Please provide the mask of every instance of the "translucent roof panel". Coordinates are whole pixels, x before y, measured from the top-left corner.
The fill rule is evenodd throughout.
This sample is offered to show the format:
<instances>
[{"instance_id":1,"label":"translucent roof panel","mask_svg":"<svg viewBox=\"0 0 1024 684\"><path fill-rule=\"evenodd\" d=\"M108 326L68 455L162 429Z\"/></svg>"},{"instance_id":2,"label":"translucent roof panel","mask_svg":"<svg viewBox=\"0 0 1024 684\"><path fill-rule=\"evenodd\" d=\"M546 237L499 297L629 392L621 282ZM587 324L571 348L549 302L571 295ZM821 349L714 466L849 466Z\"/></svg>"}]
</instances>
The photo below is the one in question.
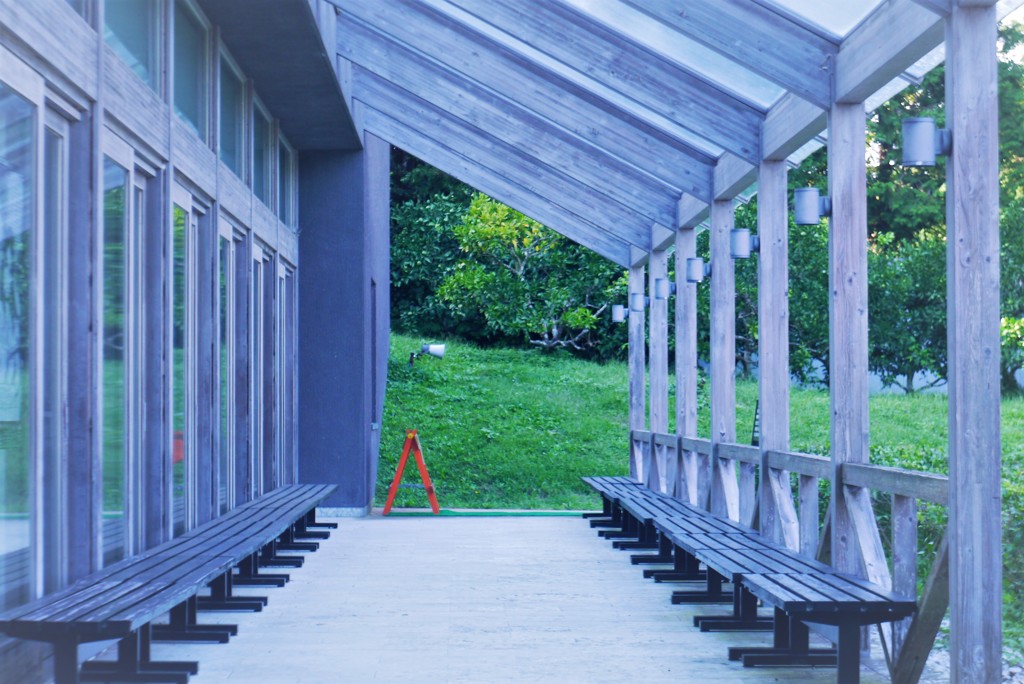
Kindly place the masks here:
<instances>
[{"instance_id":1,"label":"translucent roof panel","mask_svg":"<svg viewBox=\"0 0 1024 684\"><path fill-rule=\"evenodd\" d=\"M835 0L823 2L822 0L770 0L767 4L779 6L790 14L818 27L833 35L841 38L847 35L877 7L881 4L881 0Z\"/></svg>"},{"instance_id":2,"label":"translucent roof panel","mask_svg":"<svg viewBox=\"0 0 1024 684\"><path fill-rule=\"evenodd\" d=\"M571 6L588 15L596 21L666 59L698 75L706 81L762 110L767 110L784 94L783 90L768 80L739 66L728 58L700 44L650 16L626 4L604 0L561 0L565 4Z\"/></svg>"}]
</instances>

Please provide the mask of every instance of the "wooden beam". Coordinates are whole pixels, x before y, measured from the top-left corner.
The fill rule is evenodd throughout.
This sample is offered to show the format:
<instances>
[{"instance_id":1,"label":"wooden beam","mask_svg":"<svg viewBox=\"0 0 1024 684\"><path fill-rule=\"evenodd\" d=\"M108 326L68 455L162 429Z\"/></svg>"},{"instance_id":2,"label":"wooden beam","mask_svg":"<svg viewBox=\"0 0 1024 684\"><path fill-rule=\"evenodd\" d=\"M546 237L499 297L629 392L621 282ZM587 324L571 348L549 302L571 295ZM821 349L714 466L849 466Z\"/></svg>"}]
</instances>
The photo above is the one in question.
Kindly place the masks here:
<instances>
[{"instance_id":1,"label":"wooden beam","mask_svg":"<svg viewBox=\"0 0 1024 684\"><path fill-rule=\"evenodd\" d=\"M668 228L661 224L655 223L651 229L651 245L652 251L656 251L668 249L675 243L676 231Z\"/></svg>"},{"instance_id":2,"label":"wooden beam","mask_svg":"<svg viewBox=\"0 0 1024 684\"><path fill-rule=\"evenodd\" d=\"M999 681L1001 674L1001 609L1002 585L1001 520L1000 361L999 168L996 36L998 16L994 7L954 7L946 24L946 69L947 125L952 131L954 146L947 168L947 241L949 408L951 661L953 682Z\"/></svg>"},{"instance_id":3,"label":"wooden beam","mask_svg":"<svg viewBox=\"0 0 1024 684\"><path fill-rule=\"evenodd\" d=\"M391 89L428 102L468 125L513 147L543 164L558 169L601 194L609 197L654 221L670 224L674 220L679 189L652 176L641 169L611 154L599 146L553 123L511 100L501 97L451 70L356 21L346 23L347 47L361 59L353 89L357 97L372 104L374 93L390 83ZM432 122L425 120L422 125L428 129Z\"/></svg>"},{"instance_id":4,"label":"wooden beam","mask_svg":"<svg viewBox=\"0 0 1024 684\"><path fill-rule=\"evenodd\" d=\"M833 474L832 565L841 571L857 574L861 573L861 561L845 497L838 495L844 463L867 463L869 459L868 384L868 311L866 181L866 130L864 105L860 104L834 104L829 114L829 182L832 207L829 235L829 292L831 444L835 469Z\"/></svg>"},{"instance_id":5,"label":"wooden beam","mask_svg":"<svg viewBox=\"0 0 1024 684\"><path fill-rule=\"evenodd\" d=\"M920 5L944 17L950 13L952 4L952 0L913 0Z\"/></svg>"},{"instance_id":6,"label":"wooden beam","mask_svg":"<svg viewBox=\"0 0 1024 684\"><path fill-rule=\"evenodd\" d=\"M746 0L688 0L684 5L675 0L625 0L630 4L690 38L721 54L809 102L825 107L830 103L832 66L837 47L834 42L764 5Z\"/></svg>"},{"instance_id":7,"label":"wooden beam","mask_svg":"<svg viewBox=\"0 0 1024 684\"><path fill-rule=\"evenodd\" d=\"M734 155L724 154L715 164L713 172L713 197L717 200L730 200L749 188L757 179L757 167Z\"/></svg>"},{"instance_id":8,"label":"wooden beam","mask_svg":"<svg viewBox=\"0 0 1024 684\"><path fill-rule=\"evenodd\" d=\"M724 442L735 442L736 435L735 414L735 274L730 252L730 233L734 225L734 212L731 200L715 200L711 207L711 261L712 265L711 286L710 340L711 348L711 441L713 446L712 467L711 512L740 521L739 492L734 461L718 456L717 444Z\"/></svg>"},{"instance_id":9,"label":"wooden beam","mask_svg":"<svg viewBox=\"0 0 1024 684\"><path fill-rule=\"evenodd\" d=\"M641 107L692 132L695 136L751 162L760 158L760 127L764 114L753 106L716 87L706 79L699 78L658 54L597 22L588 14L559 3L524 0L420 0L461 21L467 30L477 31L513 50L541 68L558 73L623 108ZM487 23L478 24L450 10L449 5L455 5Z\"/></svg>"},{"instance_id":10,"label":"wooden beam","mask_svg":"<svg viewBox=\"0 0 1024 684\"><path fill-rule=\"evenodd\" d=\"M892 543L893 589L895 594L917 598L918 562L918 508L916 500L912 497L894 494L891 498ZM896 622L893 626L891 653L894 661L898 661L909 629L913 621L913 616Z\"/></svg>"},{"instance_id":11,"label":"wooden beam","mask_svg":"<svg viewBox=\"0 0 1024 684\"><path fill-rule=\"evenodd\" d=\"M524 187L497 174L474 159L426 138L406 124L376 110L357 102L357 111L368 131L426 161L449 174L529 216L623 267L629 266L630 244L552 202L532 189Z\"/></svg>"},{"instance_id":12,"label":"wooden beam","mask_svg":"<svg viewBox=\"0 0 1024 684\"><path fill-rule=\"evenodd\" d=\"M828 479L833 475L833 468L831 459L816 455L795 452L767 451L767 457L768 465L774 469L785 470L822 479Z\"/></svg>"},{"instance_id":13,"label":"wooden beam","mask_svg":"<svg viewBox=\"0 0 1024 684\"><path fill-rule=\"evenodd\" d=\"M676 426L677 433L685 438L697 438L697 391L698 381L697 348L697 285L686 280L686 259L696 256L696 233L691 229L677 231L675 273L677 288L675 314ZM698 505L698 477L701 455L680 445L682 487L688 501L694 505Z\"/></svg>"},{"instance_id":14,"label":"wooden beam","mask_svg":"<svg viewBox=\"0 0 1024 684\"><path fill-rule=\"evenodd\" d=\"M559 128L565 130L667 184L690 190L699 197L710 198L710 169L713 158L651 122L642 120L582 87L536 66L516 53L476 33L466 32L459 22L418 2L367 3L355 0L335 0L342 12L338 18L337 50L340 55L367 68L383 71L404 68L394 64L392 55L364 51L365 45L355 43L367 28L388 41L384 45L399 44L421 56L420 61L434 63L483 89L501 107L525 108Z\"/></svg>"},{"instance_id":15,"label":"wooden beam","mask_svg":"<svg viewBox=\"0 0 1024 684\"><path fill-rule=\"evenodd\" d=\"M695 228L709 217L710 213L710 206L707 200L703 200L697 197L685 194L680 197L677 207L677 214L676 227L681 230L690 230Z\"/></svg>"},{"instance_id":16,"label":"wooden beam","mask_svg":"<svg viewBox=\"0 0 1024 684\"><path fill-rule=\"evenodd\" d=\"M667 252L663 250L654 250L650 255L648 270L648 292L650 296L650 327L648 333L650 349L649 373L650 401L650 429L656 433L664 433L668 430L668 299L656 298L656 280L667 279ZM664 493L667 489L667 473L663 450L654 447L652 457L653 472L648 475L650 487Z\"/></svg>"},{"instance_id":17,"label":"wooden beam","mask_svg":"<svg viewBox=\"0 0 1024 684\"><path fill-rule=\"evenodd\" d=\"M758 314L759 400L761 433L759 445L761 450L760 517L759 530L765 535L783 543L792 550L799 550L799 525L787 471L771 472L767 456L769 451L788 451L790 438L789 310L788 305L789 276L788 271L788 205L787 166L784 161L763 161L760 166L758 176L758 232L760 240L758 263Z\"/></svg>"},{"instance_id":18,"label":"wooden beam","mask_svg":"<svg viewBox=\"0 0 1024 684\"><path fill-rule=\"evenodd\" d=\"M940 475L870 464L847 463L842 465L842 479L846 484L868 488L876 491L906 496L941 505L947 505L950 478Z\"/></svg>"},{"instance_id":19,"label":"wooden beam","mask_svg":"<svg viewBox=\"0 0 1024 684\"><path fill-rule=\"evenodd\" d=\"M767 114L762 138L763 155L766 160L785 160L808 141L825 129L827 122L826 111L791 94L784 94Z\"/></svg>"},{"instance_id":20,"label":"wooden beam","mask_svg":"<svg viewBox=\"0 0 1024 684\"><path fill-rule=\"evenodd\" d=\"M646 310L635 311L630 305L628 319L629 416L631 431L647 429L646 389L646 346L645 342L646 324ZM645 267L641 266L629 266L628 288L630 304L635 295L645 296ZM636 457L635 451L631 449L630 473L633 478L639 481L644 481L643 462Z\"/></svg>"}]
</instances>

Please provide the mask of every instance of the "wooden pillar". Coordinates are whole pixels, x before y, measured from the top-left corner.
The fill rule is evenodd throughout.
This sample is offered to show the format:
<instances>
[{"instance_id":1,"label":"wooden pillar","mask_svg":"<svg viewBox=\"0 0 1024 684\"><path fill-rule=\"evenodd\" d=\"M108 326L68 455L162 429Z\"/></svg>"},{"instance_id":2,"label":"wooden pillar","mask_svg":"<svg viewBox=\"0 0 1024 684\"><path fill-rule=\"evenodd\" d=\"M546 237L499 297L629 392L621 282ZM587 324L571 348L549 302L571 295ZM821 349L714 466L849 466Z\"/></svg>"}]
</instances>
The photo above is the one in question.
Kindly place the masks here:
<instances>
[{"instance_id":1,"label":"wooden pillar","mask_svg":"<svg viewBox=\"0 0 1024 684\"><path fill-rule=\"evenodd\" d=\"M650 327L649 331L650 359L650 431L660 433L668 433L668 299L657 299L655 283L659 279L667 279L667 252L663 250L655 250L650 253L648 273L648 291L650 295ZM667 491L666 472L667 466L664 448L651 444L651 472L647 474L650 487L661 492Z\"/></svg>"},{"instance_id":2,"label":"wooden pillar","mask_svg":"<svg viewBox=\"0 0 1024 684\"><path fill-rule=\"evenodd\" d=\"M677 233L675 274L677 287L675 314L676 424L677 434L693 438L697 438L697 392L698 378L697 355L697 285L686 281L686 259L696 257L696 232L691 228L684 228ZM699 499L698 473L702 470L699 465L700 455L679 450L680 467L677 472L680 479L676 489L681 497L693 504L702 506L706 503Z\"/></svg>"},{"instance_id":3,"label":"wooden pillar","mask_svg":"<svg viewBox=\"0 0 1024 684\"><path fill-rule=\"evenodd\" d=\"M828 169L832 212L829 235L829 296L831 443L834 472L832 483L832 564L842 571L862 575L862 570L857 541L840 481L840 470L843 463L867 463L869 458L868 373L868 317L865 116L864 103L839 103L832 106L829 115Z\"/></svg>"},{"instance_id":4,"label":"wooden pillar","mask_svg":"<svg viewBox=\"0 0 1024 684\"><path fill-rule=\"evenodd\" d=\"M638 294L642 297L645 291L645 269L642 264L630 267L628 280L629 304L628 331L629 403L629 412L630 430L643 430L647 429L646 404L646 381L645 310L634 311L632 305L633 295ZM643 462L636 450L630 444L630 474L632 478L640 481L644 481Z\"/></svg>"},{"instance_id":5,"label":"wooden pillar","mask_svg":"<svg viewBox=\"0 0 1024 684\"><path fill-rule=\"evenodd\" d=\"M759 528L763 534L795 550L799 549L799 527L794 508L788 473L767 468L767 451L785 451L789 449L790 425L789 406L790 384L789 359L787 166L785 160L761 162L758 178L758 233L760 238L758 308L759 404L761 415L761 461L759 487L760 516Z\"/></svg>"},{"instance_id":6,"label":"wooden pillar","mask_svg":"<svg viewBox=\"0 0 1024 684\"><path fill-rule=\"evenodd\" d=\"M712 261L710 330L711 382L711 431L712 453L711 512L739 521L739 493L734 460L718 457L718 444L736 442L735 412L735 283L734 268L730 252L730 234L734 224L734 212L731 200L715 200L711 206L711 257Z\"/></svg>"},{"instance_id":7,"label":"wooden pillar","mask_svg":"<svg viewBox=\"0 0 1024 684\"><path fill-rule=\"evenodd\" d=\"M999 169L997 112L996 11L994 6L970 6L962 0L954 3L946 25L946 72L947 126L952 130L953 148L947 169L947 238L949 405L951 676L953 682L999 681L1001 677L1001 619L1002 591L1000 501L1000 386L998 173Z\"/></svg>"}]
</instances>

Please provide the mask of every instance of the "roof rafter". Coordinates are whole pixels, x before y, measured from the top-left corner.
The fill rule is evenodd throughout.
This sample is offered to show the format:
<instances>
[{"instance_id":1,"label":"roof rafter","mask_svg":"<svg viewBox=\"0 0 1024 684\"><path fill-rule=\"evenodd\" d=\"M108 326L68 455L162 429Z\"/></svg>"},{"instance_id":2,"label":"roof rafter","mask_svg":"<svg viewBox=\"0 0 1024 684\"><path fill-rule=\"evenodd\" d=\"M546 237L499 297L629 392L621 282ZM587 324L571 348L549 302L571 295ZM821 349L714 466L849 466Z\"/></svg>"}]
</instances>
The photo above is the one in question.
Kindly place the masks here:
<instances>
[{"instance_id":1,"label":"roof rafter","mask_svg":"<svg viewBox=\"0 0 1024 684\"><path fill-rule=\"evenodd\" d=\"M624 0L630 5L787 90L821 107L828 107L831 91L831 76L838 47L835 43L767 7L748 0L688 0L683 6L676 0Z\"/></svg>"},{"instance_id":2,"label":"roof rafter","mask_svg":"<svg viewBox=\"0 0 1024 684\"><path fill-rule=\"evenodd\" d=\"M508 47L545 68L553 70L592 88L599 83L607 100L626 107L630 100L687 130L698 137L748 160L756 160L760 153L760 124L763 119L762 112L637 43L609 30L589 16L561 4L528 2L524 0L420 0L460 20L464 26ZM477 20L454 11L456 5ZM529 35L529 42L519 39L518 35Z\"/></svg>"},{"instance_id":3,"label":"roof rafter","mask_svg":"<svg viewBox=\"0 0 1024 684\"><path fill-rule=\"evenodd\" d=\"M669 221L673 217L676 200L682 191L703 192L703 185L687 184L683 187L668 184L627 163L600 147L554 124L516 103L488 90L450 69L410 49L351 18L345 18L346 48L364 69L408 92L433 104L470 125L512 146L543 164L555 168L654 221ZM369 94L361 89L354 94L366 100Z\"/></svg>"},{"instance_id":4,"label":"roof rafter","mask_svg":"<svg viewBox=\"0 0 1024 684\"><path fill-rule=\"evenodd\" d=\"M608 233L578 216L551 202L546 198L503 177L475 160L424 137L420 132L401 121L357 100L355 105L367 131L423 159L429 159L434 166L529 216L623 267L629 267L631 246L627 241Z\"/></svg>"},{"instance_id":5,"label":"roof rafter","mask_svg":"<svg viewBox=\"0 0 1024 684\"><path fill-rule=\"evenodd\" d=\"M638 118L581 87L537 66L503 47L471 34L447 35L460 29L458 23L425 7L422 3L378 2L367 3L350 0L333 0L342 11L338 18L337 51L352 61L367 62L350 44L349 31L360 23L427 57L451 71L484 88L495 97L513 98L516 105L529 111L671 186L680 188L702 197L709 197L712 157L691 146L656 124ZM506 95L511 83L516 92Z\"/></svg>"}]
</instances>

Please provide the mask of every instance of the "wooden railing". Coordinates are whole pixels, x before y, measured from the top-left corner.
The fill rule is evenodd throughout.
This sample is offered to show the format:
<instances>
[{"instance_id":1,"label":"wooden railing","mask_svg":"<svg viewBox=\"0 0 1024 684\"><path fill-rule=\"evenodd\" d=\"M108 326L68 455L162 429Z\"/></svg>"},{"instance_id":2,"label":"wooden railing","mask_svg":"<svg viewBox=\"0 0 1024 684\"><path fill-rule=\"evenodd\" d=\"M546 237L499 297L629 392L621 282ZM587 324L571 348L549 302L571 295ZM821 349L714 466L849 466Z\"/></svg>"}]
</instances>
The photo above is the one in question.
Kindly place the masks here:
<instances>
[{"instance_id":1,"label":"wooden railing","mask_svg":"<svg viewBox=\"0 0 1024 684\"><path fill-rule=\"evenodd\" d=\"M830 504L823 515L820 503L823 482L836 485L854 532L853 548L861 562L864 577L899 594L918 597L918 614L879 631L893 683L917 684L948 606L948 552L945 534L937 545L927 580L918 592L919 503L947 506L948 478L942 475L869 464L834 464L831 459L807 453L765 450L753 446L730 443L711 444L710 440L644 431L631 432L632 457L641 459L643 473L659 475L640 477L648 486L709 510L713 477L736 477L738 486L721 487L719 491L734 492L740 497L726 509L740 511L740 521L761 530L763 534L792 549L825 562L830 561L832 507L836 496L829 485ZM872 494L891 497L891 555L886 554L872 502ZM761 496L772 496L774 517L768 521L759 513ZM713 467L715 462L732 464L725 468Z\"/></svg>"}]
</instances>

